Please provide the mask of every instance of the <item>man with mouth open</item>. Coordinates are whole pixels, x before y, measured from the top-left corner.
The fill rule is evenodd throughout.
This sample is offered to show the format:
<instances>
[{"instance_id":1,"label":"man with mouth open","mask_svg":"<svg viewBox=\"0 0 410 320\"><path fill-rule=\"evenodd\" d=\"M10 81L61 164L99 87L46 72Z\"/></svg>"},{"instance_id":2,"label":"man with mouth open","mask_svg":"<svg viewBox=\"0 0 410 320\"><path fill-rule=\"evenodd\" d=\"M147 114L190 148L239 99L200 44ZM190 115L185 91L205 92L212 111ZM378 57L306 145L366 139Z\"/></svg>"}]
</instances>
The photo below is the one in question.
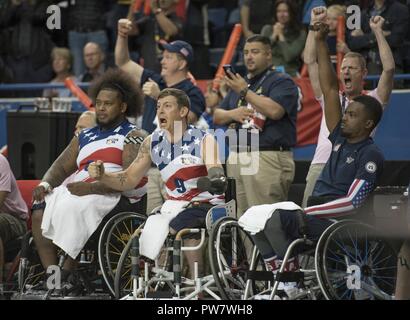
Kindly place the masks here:
<instances>
[{"instance_id":1,"label":"man with mouth open","mask_svg":"<svg viewBox=\"0 0 410 320\"><path fill-rule=\"evenodd\" d=\"M161 73L159 74L145 68L131 60L129 56L128 45L128 36L132 28L131 20L121 18L118 22L118 35L115 50L115 56L116 64L123 70L127 72L131 75L141 84L144 95L145 93L144 105L144 109L142 121L142 129L146 130L148 133L152 133L157 127L156 110L157 99L161 90L167 88L175 88L184 91L188 96L191 103L191 107L188 114L188 123L192 124L196 122L205 110L206 106L205 99L200 89L192 83L188 76L189 65L193 60L193 50L190 44L184 41L179 40L168 43L159 43L163 50L164 48L161 64ZM154 166L149 172L147 213L161 205L165 199L166 195L159 172Z\"/></svg>"},{"instance_id":2,"label":"man with mouth open","mask_svg":"<svg viewBox=\"0 0 410 320\"><path fill-rule=\"evenodd\" d=\"M392 52L387 42L382 29L385 20L379 16L375 16L370 21L370 26L375 35L378 46L383 67L383 71L381 75L376 89L369 91L363 91L364 79L367 75L366 63L364 58L361 54L353 52L347 53L343 59L340 71L340 79L343 89L340 93L341 105L344 113L346 107L351 100L359 95L364 94L374 97L382 104L383 108L387 106L393 86L393 79L395 68L395 64ZM326 163L329 158L331 151L331 143L328 138L329 132L323 114L317 145L313 159L306 178L306 185L302 207L306 206L308 197L312 194L315 184ZM304 54L304 60L308 67L309 75L314 93L323 110L324 106L323 96L318 77L318 66L316 60L316 49L314 36L314 32L310 29L306 42ZM326 22L327 16L327 12L325 7L317 7L312 10L311 17L311 26L319 22Z\"/></svg>"},{"instance_id":3,"label":"man with mouth open","mask_svg":"<svg viewBox=\"0 0 410 320\"><path fill-rule=\"evenodd\" d=\"M119 191L128 189L132 186L138 184L141 179L150 168L152 161L159 170L166 189L168 200L174 200L184 205L184 209L169 222L170 234L175 234L179 231L186 228L199 228L205 226L205 219L208 209L214 205L225 203L223 193L226 187L225 183L208 191L201 191L198 186L198 179L207 175L211 180L223 178L219 182L224 182L224 172L218 156L218 147L215 139L212 135L188 125L188 118L190 103L188 96L182 91L174 88L168 88L161 91L158 97L157 108L157 116L159 120L159 130L155 131L144 140L137 157L129 167L124 171L113 173L105 173L103 162L97 161L90 164L88 171L90 176L99 181L104 185ZM194 261L198 262L199 275L202 273L203 264L201 254L197 251L186 251L190 271L192 279L194 268ZM183 242L185 246L196 246L200 241L195 237ZM144 228L148 230L148 225L154 224L159 215L153 214L148 219ZM139 244L145 236L155 237L154 241L159 242L160 237L148 233L144 235L143 230ZM155 259L155 255L148 258Z\"/></svg>"}]
</instances>

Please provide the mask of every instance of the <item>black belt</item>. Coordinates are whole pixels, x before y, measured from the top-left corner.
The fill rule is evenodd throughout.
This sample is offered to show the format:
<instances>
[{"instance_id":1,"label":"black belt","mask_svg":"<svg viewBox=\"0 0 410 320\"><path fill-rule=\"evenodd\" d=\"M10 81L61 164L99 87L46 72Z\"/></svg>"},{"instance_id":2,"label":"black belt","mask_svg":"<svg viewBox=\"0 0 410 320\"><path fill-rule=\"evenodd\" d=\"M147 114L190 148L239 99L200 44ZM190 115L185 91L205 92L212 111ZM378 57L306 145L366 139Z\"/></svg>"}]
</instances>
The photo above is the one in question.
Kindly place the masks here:
<instances>
[{"instance_id":1,"label":"black belt","mask_svg":"<svg viewBox=\"0 0 410 320\"><path fill-rule=\"evenodd\" d=\"M232 150L239 152L243 152L260 151L281 151L279 152L286 151L291 151L291 147L283 146L260 146L259 148L251 149L251 146L237 146L235 149L235 146Z\"/></svg>"}]
</instances>

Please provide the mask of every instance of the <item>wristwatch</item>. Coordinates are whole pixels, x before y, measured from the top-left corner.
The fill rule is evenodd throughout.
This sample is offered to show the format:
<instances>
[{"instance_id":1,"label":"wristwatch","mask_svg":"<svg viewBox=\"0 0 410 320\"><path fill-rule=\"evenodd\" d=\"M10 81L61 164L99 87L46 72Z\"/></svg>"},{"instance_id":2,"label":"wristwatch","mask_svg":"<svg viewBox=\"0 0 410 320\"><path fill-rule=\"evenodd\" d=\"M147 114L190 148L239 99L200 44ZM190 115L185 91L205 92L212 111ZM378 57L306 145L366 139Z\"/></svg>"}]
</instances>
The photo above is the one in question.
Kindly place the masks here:
<instances>
[{"instance_id":1,"label":"wristwatch","mask_svg":"<svg viewBox=\"0 0 410 320\"><path fill-rule=\"evenodd\" d=\"M240 98L241 99L245 99L246 96L249 89L247 86L245 89L241 90L239 94Z\"/></svg>"}]
</instances>

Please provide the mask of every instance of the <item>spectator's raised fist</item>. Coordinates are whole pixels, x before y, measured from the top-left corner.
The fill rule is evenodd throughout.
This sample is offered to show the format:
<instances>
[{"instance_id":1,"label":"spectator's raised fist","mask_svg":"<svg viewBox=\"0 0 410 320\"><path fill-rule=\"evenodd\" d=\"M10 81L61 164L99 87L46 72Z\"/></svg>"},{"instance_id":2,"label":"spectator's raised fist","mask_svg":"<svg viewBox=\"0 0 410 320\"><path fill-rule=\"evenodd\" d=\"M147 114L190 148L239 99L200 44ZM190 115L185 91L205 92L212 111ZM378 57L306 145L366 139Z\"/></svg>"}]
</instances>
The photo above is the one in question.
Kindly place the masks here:
<instances>
[{"instance_id":1,"label":"spectator's raised fist","mask_svg":"<svg viewBox=\"0 0 410 320\"><path fill-rule=\"evenodd\" d=\"M374 32L378 31L382 31L383 23L384 25L385 19L383 17L379 16L373 16L375 17L371 17L370 22L370 26L373 31Z\"/></svg>"},{"instance_id":2,"label":"spectator's raised fist","mask_svg":"<svg viewBox=\"0 0 410 320\"><path fill-rule=\"evenodd\" d=\"M126 19L120 19L118 22L118 35L122 37L128 37L129 34L132 29L132 23L130 20Z\"/></svg>"},{"instance_id":3,"label":"spectator's raised fist","mask_svg":"<svg viewBox=\"0 0 410 320\"><path fill-rule=\"evenodd\" d=\"M96 180L100 180L103 176L104 174L104 165L102 161L101 160L97 160L97 161L90 163L88 167L88 172L90 177Z\"/></svg>"},{"instance_id":4,"label":"spectator's raised fist","mask_svg":"<svg viewBox=\"0 0 410 320\"><path fill-rule=\"evenodd\" d=\"M318 22L325 22L327 17L327 11L326 7L322 6L320 6L312 9L311 14L311 24L314 24Z\"/></svg>"}]
</instances>

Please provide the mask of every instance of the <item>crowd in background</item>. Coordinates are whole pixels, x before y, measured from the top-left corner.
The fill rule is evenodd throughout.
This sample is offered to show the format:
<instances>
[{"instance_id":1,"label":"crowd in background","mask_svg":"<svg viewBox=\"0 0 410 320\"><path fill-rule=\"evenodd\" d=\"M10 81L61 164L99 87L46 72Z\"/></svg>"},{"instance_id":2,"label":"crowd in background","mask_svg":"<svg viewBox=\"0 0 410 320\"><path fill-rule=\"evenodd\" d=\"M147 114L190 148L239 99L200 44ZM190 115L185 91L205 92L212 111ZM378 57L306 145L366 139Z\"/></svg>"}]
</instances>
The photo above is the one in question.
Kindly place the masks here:
<instances>
[{"instance_id":1,"label":"crowd in background","mask_svg":"<svg viewBox=\"0 0 410 320\"><path fill-rule=\"evenodd\" d=\"M260 33L269 37L272 44L273 64L293 76L298 76L303 64L302 55L312 8L319 5L333 6L329 20L331 31L328 42L333 55L339 52L355 51L364 55L369 66L369 74L381 74L381 65L376 44L368 23L369 17L377 14L385 17L385 32L396 62L396 73L410 73L410 61L409 0L363 0L359 1L319 0L228 0L224 1L210 0L190 0L181 5L179 0L152 0L150 15L134 10L134 0L73 0L63 1L41 0L5 0L0 3L0 43L5 44L0 47L0 83L22 83L59 82L69 75L81 82L88 82L99 76L109 67L114 66L114 51L118 20L126 17L133 21L133 30L129 43L132 59L149 69L159 72L161 53L157 44L161 41L185 40L192 45L195 57L190 67L191 72L196 79L212 79L235 23L242 23L244 39L253 34ZM336 44L336 32L337 16L344 15L347 19L346 6L353 4L361 6L361 30L346 30L346 42ZM59 5L62 13L61 29L48 30L46 22L48 17L47 7L53 4ZM48 90L44 94L50 96L65 96L68 92ZM241 54L237 54L233 61L241 72ZM404 87L405 83L399 83L396 88ZM31 92L17 94L31 96ZM238 52L243 44L241 39Z\"/></svg>"}]
</instances>

